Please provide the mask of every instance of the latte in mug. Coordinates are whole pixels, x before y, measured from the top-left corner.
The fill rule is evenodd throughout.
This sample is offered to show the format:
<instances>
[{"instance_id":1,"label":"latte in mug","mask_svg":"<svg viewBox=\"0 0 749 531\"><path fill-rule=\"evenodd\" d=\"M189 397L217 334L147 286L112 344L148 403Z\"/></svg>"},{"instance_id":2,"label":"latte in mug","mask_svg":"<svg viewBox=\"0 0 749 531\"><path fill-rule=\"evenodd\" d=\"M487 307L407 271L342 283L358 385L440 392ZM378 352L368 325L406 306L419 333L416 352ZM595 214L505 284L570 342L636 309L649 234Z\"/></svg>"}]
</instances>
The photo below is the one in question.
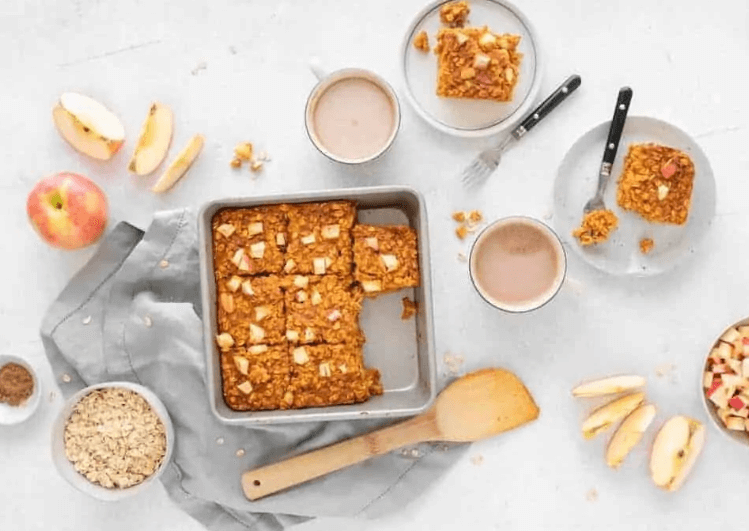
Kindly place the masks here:
<instances>
[{"instance_id":1,"label":"latte in mug","mask_svg":"<svg viewBox=\"0 0 749 531\"><path fill-rule=\"evenodd\" d=\"M546 225L530 218L513 217L500 220L487 227L479 236L473 246L470 259L470 272L473 283L478 292L490 304L507 312L525 312L541 307L554 297L563 283L566 273L566 256L558 236Z\"/></svg>"}]
</instances>

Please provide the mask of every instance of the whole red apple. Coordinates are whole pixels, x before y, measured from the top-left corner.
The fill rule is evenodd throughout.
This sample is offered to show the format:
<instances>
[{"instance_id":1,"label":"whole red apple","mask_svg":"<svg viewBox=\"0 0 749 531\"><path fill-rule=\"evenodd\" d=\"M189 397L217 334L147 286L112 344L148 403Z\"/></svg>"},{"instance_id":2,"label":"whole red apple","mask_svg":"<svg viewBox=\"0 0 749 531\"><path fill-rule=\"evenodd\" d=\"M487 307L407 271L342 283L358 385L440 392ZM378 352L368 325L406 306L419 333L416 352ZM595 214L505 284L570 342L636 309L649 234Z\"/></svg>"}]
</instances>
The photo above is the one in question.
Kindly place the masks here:
<instances>
[{"instance_id":1,"label":"whole red apple","mask_svg":"<svg viewBox=\"0 0 749 531\"><path fill-rule=\"evenodd\" d=\"M65 249L78 249L89 245L98 240L105 230L108 215L107 201L104 192L93 182L82 175L66 172L61 172L40 180L29 194L27 202L27 212L31 223L44 241L53 246Z\"/></svg>"}]
</instances>

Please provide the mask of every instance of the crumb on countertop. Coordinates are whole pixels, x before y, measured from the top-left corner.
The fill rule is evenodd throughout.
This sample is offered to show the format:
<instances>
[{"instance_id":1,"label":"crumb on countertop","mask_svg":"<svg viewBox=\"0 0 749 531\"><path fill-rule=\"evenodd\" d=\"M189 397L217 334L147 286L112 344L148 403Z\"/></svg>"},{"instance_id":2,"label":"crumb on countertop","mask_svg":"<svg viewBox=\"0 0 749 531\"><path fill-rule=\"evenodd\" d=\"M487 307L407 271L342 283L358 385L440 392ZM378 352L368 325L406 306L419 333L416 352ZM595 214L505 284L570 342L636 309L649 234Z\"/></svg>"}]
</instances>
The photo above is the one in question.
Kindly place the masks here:
<instances>
[{"instance_id":1,"label":"crumb on countertop","mask_svg":"<svg viewBox=\"0 0 749 531\"><path fill-rule=\"evenodd\" d=\"M428 38L426 31L420 31L414 38L413 42L413 46L418 50L426 52L430 52L430 46Z\"/></svg>"},{"instance_id":2,"label":"crumb on countertop","mask_svg":"<svg viewBox=\"0 0 749 531\"><path fill-rule=\"evenodd\" d=\"M451 218L459 224L455 231L457 237L462 240L470 233L474 232L476 230L483 220L483 214L478 210L474 210L470 211L456 211L452 213Z\"/></svg>"},{"instance_id":3,"label":"crumb on countertop","mask_svg":"<svg viewBox=\"0 0 749 531\"><path fill-rule=\"evenodd\" d=\"M594 210L584 215L581 226L573 231L573 236L578 239L582 246L587 246L600 243L607 241L610 235L618 226L618 219L612 210Z\"/></svg>"},{"instance_id":4,"label":"crumb on countertop","mask_svg":"<svg viewBox=\"0 0 749 531\"><path fill-rule=\"evenodd\" d=\"M402 302L403 308L401 316L401 320L407 320L413 316L418 312L418 304L407 297L403 297Z\"/></svg>"},{"instance_id":5,"label":"crumb on countertop","mask_svg":"<svg viewBox=\"0 0 749 531\"><path fill-rule=\"evenodd\" d=\"M651 252L654 247L654 240L651 238L643 238L639 243L639 247L642 254L647 254Z\"/></svg>"}]
</instances>

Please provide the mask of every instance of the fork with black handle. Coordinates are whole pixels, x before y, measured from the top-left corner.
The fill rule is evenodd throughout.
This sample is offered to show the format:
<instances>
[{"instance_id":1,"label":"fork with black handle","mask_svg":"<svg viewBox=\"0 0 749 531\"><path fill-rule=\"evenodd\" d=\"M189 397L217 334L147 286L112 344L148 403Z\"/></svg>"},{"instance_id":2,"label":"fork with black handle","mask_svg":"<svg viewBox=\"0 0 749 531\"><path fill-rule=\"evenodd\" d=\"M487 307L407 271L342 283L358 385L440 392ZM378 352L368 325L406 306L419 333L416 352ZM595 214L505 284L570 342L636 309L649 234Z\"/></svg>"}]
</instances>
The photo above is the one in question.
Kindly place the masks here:
<instances>
[{"instance_id":1,"label":"fork with black handle","mask_svg":"<svg viewBox=\"0 0 749 531\"><path fill-rule=\"evenodd\" d=\"M512 141L518 141L571 94L581 85L581 77L577 75L572 75L562 84L545 100L534 110L497 146L481 152L462 173L462 181L467 184L474 184L482 182L488 178L497 168L501 159L501 155Z\"/></svg>"}]
</instances>

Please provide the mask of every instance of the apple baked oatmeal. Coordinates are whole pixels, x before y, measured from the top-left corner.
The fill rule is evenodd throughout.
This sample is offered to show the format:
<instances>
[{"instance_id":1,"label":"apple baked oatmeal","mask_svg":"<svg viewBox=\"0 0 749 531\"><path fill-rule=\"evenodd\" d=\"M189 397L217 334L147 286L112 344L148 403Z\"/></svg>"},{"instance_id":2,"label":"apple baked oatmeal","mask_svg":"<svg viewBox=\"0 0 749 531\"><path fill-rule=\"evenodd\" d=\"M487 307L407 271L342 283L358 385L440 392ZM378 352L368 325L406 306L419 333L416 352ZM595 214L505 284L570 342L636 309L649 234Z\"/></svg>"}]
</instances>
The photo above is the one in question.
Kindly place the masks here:
<instances>
[{"instance_id":1,"label":"apple baked oatmeal","mask_svg":"<svg viewBox=\"0 0 749 531\"><path fill-rule=\"evenodd\" d=\"M225 402L232 410L245 411L313 407L362 402L383 392L379 371L365 367L363 352L365 337L359 325L364 296L419 285L419 270L416 232L407 226L373 226L356 224L356 204L346 201L324 202L249 208L222 209L212 220L217 306L217 337ZM263 256L252 248L260 243L265 243Z\"/></svg>"},{"instance_id":2,"label":"apple baked oatmeal","mask_svg":"<svg viewBox=\"0 0 749 531\"><path fill-rule=\"evenodd\" d=\"M630 146L624 162L624 167L618 182L617 203L623 209L635 212L650 222L665 223L679 225L686 223L690 209L695 171L694 163L686 153L670 147L652 144L634 144Z\"/></svg>"},{"instance_id":3,"label":"apple baked oatmeal","mask_svg":"<svg viewBox=\"0 0 749 531\"><path fill-rule=\"evenodd\" d=\"M578 239L582 246L588 246L601 243L607 241L610 235L618 227L618 219L614 212L610 210L594 210L585 214L582 221L581 226L573 231L573 236Z\"/></svg>"},{"instance_id":4,"label":"apple baked oatmeal","mask_svg":"<svg viewBox=\"0 0 749 531\"><path fill-rule=\"evenodd\" d=\"M521 39L519 35L493 33L486 27L481 28L444 28L438 31L435 50L438 60L437 96L445 97L494 100L507 103L513 99L514 89L518 82L522 55L517 49Z\"/></svg>"}]
</instances>

